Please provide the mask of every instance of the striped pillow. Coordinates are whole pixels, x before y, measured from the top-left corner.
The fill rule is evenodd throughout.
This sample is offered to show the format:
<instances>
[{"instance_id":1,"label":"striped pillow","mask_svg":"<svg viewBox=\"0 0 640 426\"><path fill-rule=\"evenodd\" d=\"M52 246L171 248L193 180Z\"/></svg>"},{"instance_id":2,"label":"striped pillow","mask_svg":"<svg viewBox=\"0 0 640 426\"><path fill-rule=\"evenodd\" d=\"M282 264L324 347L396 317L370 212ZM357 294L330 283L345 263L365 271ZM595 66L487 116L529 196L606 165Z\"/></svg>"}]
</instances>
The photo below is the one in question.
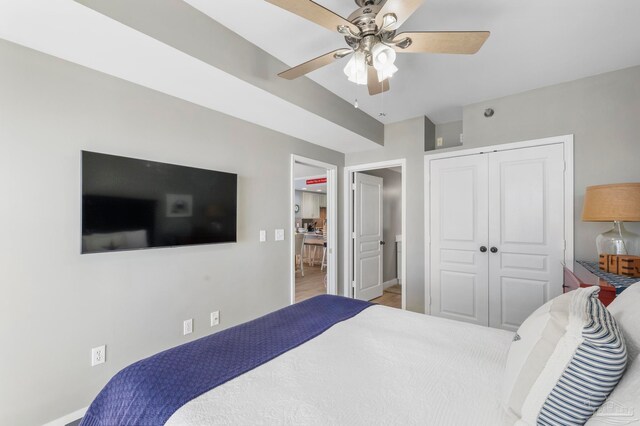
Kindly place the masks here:
<instances>
[{"instance_id":1,"label":"striped pillow","mask_svg":"<svg viewBox=\"0 0 640 426\"><path fill-rule=\"evenodd\" d=\"M627 353L623 336L613 317L598 299L599 287L594 286L588 288L575 290L571 303L566 333L559 342L541 374L532 388L523 407L522 419L524 423L546 425L583 425L602 404L622 377L627 363Z\"/></svg>"}]
</instances>

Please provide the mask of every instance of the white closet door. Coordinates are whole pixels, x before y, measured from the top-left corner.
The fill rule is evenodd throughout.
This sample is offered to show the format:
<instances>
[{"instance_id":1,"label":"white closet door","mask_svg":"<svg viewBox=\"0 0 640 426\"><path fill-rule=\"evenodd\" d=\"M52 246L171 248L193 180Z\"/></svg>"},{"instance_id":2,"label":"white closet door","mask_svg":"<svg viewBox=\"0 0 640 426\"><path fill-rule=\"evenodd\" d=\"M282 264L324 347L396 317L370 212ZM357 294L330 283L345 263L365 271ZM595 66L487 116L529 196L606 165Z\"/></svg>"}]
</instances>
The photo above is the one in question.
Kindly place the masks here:
<instances>
[{"instance_id":1,"label":"white closet door","mask_svg":"<svg viewBox=\"0 0 640 426\"><path fill-rule=\"evenodd\" d=\"M562 293L564 249L564 157L562 144L489 153L489 234L490 238L489 269L489 298L490 326L514 330L536 309L550 299Z\"/></svg>"},{"instance_id":2,"label":"white closet door","mask_svg":"<svg viewBox=\"0 0 640 426\"><path fill-rule=\"evenodd\" d=\"M440 316L488 326L488 251L482 252L481 247L486 246L488 241L488 169L488 160L486 155L472 155L472 156L435 160L431 162L430 180L431 218L430 222L431 248L431 280L432 314Z\"/></svg>"}]
</instances>

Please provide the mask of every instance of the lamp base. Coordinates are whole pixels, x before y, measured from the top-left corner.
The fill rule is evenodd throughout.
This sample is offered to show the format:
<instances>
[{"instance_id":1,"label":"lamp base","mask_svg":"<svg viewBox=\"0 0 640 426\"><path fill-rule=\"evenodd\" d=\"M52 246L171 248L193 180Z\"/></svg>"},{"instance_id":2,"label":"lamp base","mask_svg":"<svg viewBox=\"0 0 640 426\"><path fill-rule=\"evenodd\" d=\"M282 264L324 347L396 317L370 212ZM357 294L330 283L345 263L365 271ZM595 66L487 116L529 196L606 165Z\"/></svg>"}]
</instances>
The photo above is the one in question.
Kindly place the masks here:
<instances>
[{"instance_id":1,"label":"lamp base","mask_svg":"<svg viewBox=\"0 0 640 426\"><path fill-rule=\"evenodd\" d=\"M631 255L640 255L640 235L636 234L625 229L622 222L616 220L612 229L599 235L596 239L598 254Z\"/></svg>"}]
</instances>

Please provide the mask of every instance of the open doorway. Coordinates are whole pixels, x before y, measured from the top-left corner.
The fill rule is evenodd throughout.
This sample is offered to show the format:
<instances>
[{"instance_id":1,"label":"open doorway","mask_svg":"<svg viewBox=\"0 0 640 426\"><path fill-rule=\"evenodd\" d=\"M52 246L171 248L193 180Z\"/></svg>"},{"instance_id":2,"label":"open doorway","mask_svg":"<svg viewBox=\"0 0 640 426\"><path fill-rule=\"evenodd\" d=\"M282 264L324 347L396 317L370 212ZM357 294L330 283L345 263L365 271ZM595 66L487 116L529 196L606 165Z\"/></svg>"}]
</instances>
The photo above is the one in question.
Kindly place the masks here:
<instances>
[{"instance_id":1,"label":"open doorway","mask_svg":"<svg viewBox=\"0 0 640 426\"><path fill-rule=\"evenodd\" d=\"M336 166L297 156L292 156L292 204L291 231L292 239L292 279L291 302L296 303L321 294L337 294L337 270L335 258L337 211Z\"/></svg>"},{"instance_id":2,"label":"open doorway","mask_svg":"<svg viewBox=\"0 0 640 426\"><path fill-rule=\"evenodd\" d=\"M349 249L345 256L345 281L352 284L345 289L346 296L370 301L391 307L405 309L406 305L405 277L406 263L404 253L405 241L405 178L404 173L405 159L386 162L347 167L345 171L347 187L346 193L346 224L349 231L347 245Z\"/></svg>"}]
</instances>

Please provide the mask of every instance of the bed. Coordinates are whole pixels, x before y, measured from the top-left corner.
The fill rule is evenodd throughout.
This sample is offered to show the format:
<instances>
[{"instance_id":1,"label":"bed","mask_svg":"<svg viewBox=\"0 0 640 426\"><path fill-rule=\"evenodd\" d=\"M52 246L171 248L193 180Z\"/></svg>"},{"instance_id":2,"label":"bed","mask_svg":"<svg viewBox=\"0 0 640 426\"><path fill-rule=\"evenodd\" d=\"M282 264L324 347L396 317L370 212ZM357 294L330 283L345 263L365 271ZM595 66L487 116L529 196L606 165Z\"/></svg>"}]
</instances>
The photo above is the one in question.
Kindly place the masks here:
<instances>
[{"instance_id":1,"label":"bed","mask_svg":"<svg viewBox=\"0 0 640 426\"><path fill-rule=\"evenodd\" d=\"M516 423L518 419L503 408L501 392L509 350L516 333L414 313L340 297L323 295L291 306L258 319L158 354L124 369L110 381L89 408L81 424L87 426L120 424L151 425L243 425L248 424L309 425L377 425L398 424L421 425L503 425Z\"/></svg>"},{"instance_id":2,"label":"bed","mask_svg":"<svg viewBox=\"0 0 640 426\"><path fill-rule=\"evenodd\" d=\"M476 419L476 424L497 425L503 423L503 412L498 401L499 387L504 362L513 333L426 316L382 306L372 306L353 317L335 325L319 336L255 369L195 399L176 412L169 420L168 425L203 424L255 424L262 423L300 425L409 424L468 424L468 419Z\"/></svg>"}]
</instances>

